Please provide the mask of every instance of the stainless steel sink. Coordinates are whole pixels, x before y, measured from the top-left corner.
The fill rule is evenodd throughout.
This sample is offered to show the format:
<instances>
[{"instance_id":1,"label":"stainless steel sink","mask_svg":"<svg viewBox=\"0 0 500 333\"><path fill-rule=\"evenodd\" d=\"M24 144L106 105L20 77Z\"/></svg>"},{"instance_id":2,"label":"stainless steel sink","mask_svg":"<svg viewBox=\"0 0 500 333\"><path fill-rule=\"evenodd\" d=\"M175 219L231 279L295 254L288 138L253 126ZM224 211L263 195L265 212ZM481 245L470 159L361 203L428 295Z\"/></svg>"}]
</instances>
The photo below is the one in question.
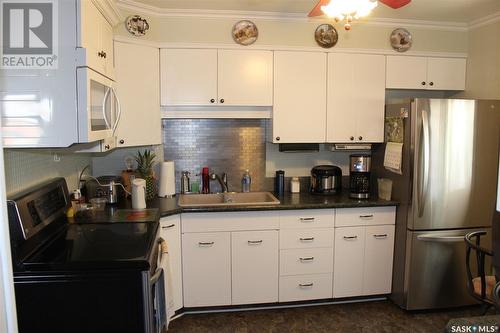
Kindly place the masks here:
<instances>
[{"instance_id":1,"label":"stainless steel sink","mask_svg":"<svg viewBox=\"0 0 500 333\"><path fill-rule=\"evenodd\" d=\"M231 192L229 193L205 194L181 194L178 203L179 206L188 208L189 207L206 207L229 206L245 206L250 205L254 206L269 205L275 205L280 204L280 201L269 192L253 192L243 193Z\"/></svg>"}]
</instances>

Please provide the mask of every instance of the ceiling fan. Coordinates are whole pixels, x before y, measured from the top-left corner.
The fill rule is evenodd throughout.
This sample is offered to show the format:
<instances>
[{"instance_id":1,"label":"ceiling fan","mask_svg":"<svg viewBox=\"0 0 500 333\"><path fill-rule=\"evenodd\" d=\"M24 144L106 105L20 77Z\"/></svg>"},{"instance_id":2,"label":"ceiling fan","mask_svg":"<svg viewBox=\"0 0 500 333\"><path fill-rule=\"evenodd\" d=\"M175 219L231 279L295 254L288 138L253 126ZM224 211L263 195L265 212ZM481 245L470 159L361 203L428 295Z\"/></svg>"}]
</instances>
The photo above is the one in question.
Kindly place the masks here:
<instances>
[{"instance_id":1,"label":"ceiling fan","mask_svg":"<svg viewBox=\"0 0 500 333\"><path fill-rule=\"evenodd\" d=\"M319 0L317 4L313 8L308 15L310 17L320 16L326 14L330 17L334 17L336 21L344 20L347 22L344 26L346 30L350 30L351 26L350 24L353 19L356 18L367 15L377 4L376 2L367 0L361 1L345 0ZM410 0L377 0L380 2L394 9L397 9L406 5L412 1ZM352 7L356 5L356 8Z\"/></svg>"}]
</instances>

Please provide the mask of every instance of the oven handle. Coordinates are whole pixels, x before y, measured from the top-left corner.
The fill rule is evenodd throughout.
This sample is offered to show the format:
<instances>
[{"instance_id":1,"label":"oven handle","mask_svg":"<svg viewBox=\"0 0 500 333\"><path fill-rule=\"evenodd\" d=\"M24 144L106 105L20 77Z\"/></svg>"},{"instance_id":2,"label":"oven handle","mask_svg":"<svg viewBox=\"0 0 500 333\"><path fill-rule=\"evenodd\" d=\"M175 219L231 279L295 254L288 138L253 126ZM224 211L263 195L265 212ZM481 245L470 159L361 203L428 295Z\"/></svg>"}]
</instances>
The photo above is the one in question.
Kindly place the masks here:
<instances>
[{"instance_id":1,"label":"oven handle","mask_svg":"<svg viewBox=\"0 0 500 333\"><path fill-rule=\"evenodd\" d=\"M159 259L157 268L154 274L151 276L150 281L151 284L155 284L158 280L160 277L163 270L162 268L165 260L166 260L168 252L168 248L167 243L164 239L160 237L157 242Z\"/></svg>"}]
</instances>

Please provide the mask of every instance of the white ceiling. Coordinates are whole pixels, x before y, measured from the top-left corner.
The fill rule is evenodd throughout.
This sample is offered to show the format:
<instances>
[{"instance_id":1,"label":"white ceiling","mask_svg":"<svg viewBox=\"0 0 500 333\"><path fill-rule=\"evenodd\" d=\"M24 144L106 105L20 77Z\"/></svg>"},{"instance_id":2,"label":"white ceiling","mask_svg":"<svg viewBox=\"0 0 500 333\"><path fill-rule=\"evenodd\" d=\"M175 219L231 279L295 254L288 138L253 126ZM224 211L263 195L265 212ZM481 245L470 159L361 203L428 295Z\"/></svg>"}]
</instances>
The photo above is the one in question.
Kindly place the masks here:
<instances>
[{"instance_id":1,"label":"white ceiling","mask_svg":"<svg viewBox=\"0 0 500 333\"><path fill-rule=\"evenodd\" d=\"M390 8L380 3L371 16L379 18L407 19L469 23L475 20L500 11L500 0L414 0L405 7L395 10ZM129 3L133 1L156 7L163 9L189 9L212 10L255 11L270 12L295 13L304 13L305 16L312 8L316 4L317 0L128 0Z\"/></svg>"}]
</instances>

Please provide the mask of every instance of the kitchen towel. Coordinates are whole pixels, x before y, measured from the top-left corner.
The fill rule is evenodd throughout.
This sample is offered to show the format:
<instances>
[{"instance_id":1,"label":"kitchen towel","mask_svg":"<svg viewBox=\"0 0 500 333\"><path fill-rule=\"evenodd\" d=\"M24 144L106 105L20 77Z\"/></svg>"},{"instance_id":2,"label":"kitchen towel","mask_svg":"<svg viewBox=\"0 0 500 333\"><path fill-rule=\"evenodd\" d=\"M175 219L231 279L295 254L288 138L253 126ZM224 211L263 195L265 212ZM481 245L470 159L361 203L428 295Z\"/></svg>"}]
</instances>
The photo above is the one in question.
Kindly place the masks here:
<instances>
[{"instance_id":1,"label":"kitchen towel","mask_svg":"<svg viewBox=\"0 0 500 333\"><path fill-rule=\"evenodd\" d=\"M158 193L159 197L167 197L175 195L175 168L174 161L166 161L161 163L160 172L160 180L159 189Z\"/></svg>"},{"instance_id":2,"label":"kitchen towel","mask_svg":"<svg viewBox=\"0 0 500 333\"><path fill-rule=\"evenodd\" d=\"M384 167L388 170L398 174L402 174L402 153L403 143L387 142L385 151L384 160Z\"/></svg>"}]
</instances>

